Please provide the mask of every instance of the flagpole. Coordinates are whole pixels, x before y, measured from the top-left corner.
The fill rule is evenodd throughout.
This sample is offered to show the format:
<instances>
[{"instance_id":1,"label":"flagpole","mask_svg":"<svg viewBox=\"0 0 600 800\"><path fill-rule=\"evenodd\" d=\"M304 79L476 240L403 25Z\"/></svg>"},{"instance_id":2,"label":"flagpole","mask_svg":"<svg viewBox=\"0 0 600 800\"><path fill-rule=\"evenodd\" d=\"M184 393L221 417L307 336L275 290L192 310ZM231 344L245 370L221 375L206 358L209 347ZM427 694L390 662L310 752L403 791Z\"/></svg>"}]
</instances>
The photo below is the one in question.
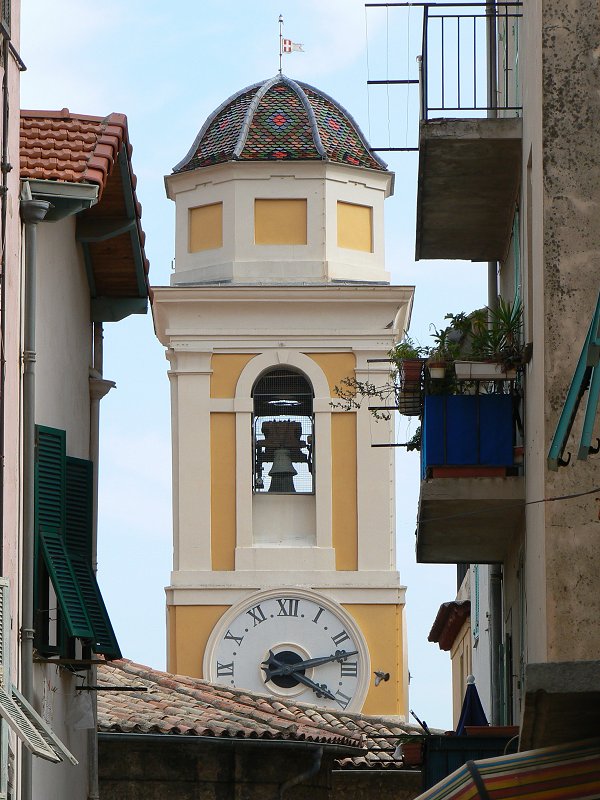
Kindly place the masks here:
<instances>
[{"instance_id":1,"label":"flagpole","mask_svg":"<svg viewBox=\"0 0 600 800\"><path fill-rule=\"evenodd\" d=\"M283 37L282 36L283 16L281 14L279 17L279 74L282 75L282 41Z\"/></svg>"}]
</instances>

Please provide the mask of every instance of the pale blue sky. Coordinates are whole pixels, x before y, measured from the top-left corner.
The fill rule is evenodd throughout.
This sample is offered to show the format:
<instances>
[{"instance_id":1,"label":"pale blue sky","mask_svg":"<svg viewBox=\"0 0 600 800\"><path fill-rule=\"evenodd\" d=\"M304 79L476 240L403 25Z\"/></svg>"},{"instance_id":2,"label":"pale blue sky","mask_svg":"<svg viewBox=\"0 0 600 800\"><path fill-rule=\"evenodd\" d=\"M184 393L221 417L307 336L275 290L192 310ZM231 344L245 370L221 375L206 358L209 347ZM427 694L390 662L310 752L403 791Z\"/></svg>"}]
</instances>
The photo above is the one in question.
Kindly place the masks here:
<instances>
[{"instance_id":1,"label":"pale blue sky","mask_svg":"<svg viewBox=\"0 0 600 800\"><path fill-rule=\"evenodd\" d=\"M404 89L367 91L367 61L371 78L415 78L420 35L420 11L371 10L366 17L362 0L221 0L196 1L118 0L23 0L20 53L29 70L22 76L21 107L103 115L115 111L127 114L150 266L153 285L168 285L174 246L174 205L165 198L163 178L186 153L207 115L234 91L275 74L278 68L278 16L284 14L284 36L304 45L305 52L284 56L284 73L313 84L339 101L354 117L373 146L416 144L417 132L416 89L409 103ZM170 433L169 387L163 350L155 338L150 315L106 325L105 376L118 384L102 403L99 580L125 657L159 668L165 668L165 592L171 564ZM415 564L414 539L419 480L418 457L398 449L398 567L407 592L411 708L432 726L451 727L450 657L426 640L439 605L455 596L455 569ZM382 154L396 174L396 192L386 207L386 252L393 283L417 285L410 335L426 344L430 323L440 324L446 312L468 311L485 304L486 270L483 264L414 261L417 154ZM397 425L398 441L406 441L417 423L401 416ZM365 30L369 33L368 60Z\"/></svg>"}]
</instances>

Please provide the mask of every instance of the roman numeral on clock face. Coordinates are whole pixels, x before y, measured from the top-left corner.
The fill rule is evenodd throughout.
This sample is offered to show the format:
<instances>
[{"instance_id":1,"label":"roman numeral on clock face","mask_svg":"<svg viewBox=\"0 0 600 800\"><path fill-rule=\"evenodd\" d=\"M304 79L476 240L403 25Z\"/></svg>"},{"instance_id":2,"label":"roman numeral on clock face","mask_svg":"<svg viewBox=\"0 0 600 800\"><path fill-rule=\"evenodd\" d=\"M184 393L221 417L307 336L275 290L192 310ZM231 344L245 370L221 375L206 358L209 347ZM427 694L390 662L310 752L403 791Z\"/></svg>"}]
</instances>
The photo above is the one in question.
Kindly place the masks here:
<instances>
[{"instance_id":1,"label":"roman numeral on clock face","mask_svg":"<svg viewBox=\"0 0 600 800\"><path fill-rule=\"evenodd\" d=\"M341 632L331 637L335 645L338 646L343 642L349 639L349 636L345 630L342 630Z\"/></svg>"},{"instance_id":2,"label":"roman numeral on clock face","mask_svg":"<svg viewBox=\"0 0 600 800\"><path fill-rule=\"evenodd\" d=\"M340 706L345 710L352 698L338 690L335 694L336 700Z\"/></svg>"},{"instance_id":3,"label":"roman numeral on clock face","mask_svg":"<svg viewBox=\"0 0 600 800\"><path fill-rule=\"evenodd\" d=\"M341 666L341 671L340 673L342 677L357 677L358 663L355 661L343 661L340 666Z\"/></svg>"},{"instance_id":4,"label":"roman numeral on clock face","mask_svg":"<svg viewBox=\"0 0 600 800\"><path fill-rule=\"evenodd\" d=\"M233 676L234 672L234 664L233 662L226 664L222 664L217 661L217 677Z\"/></svg>"},{"instance_id":5,"label":"roman numeral on clock face","mask_svg":"<svg viewBox=\"0 0 600 800\"><path fill-rule=\"evenodd\" d=\"M243 636L239 637L234 636L231 632L232 631L228 630L224 637L225 640L230 640L235 641L236 645L240 647L243 640Z\"/></svg>"},{"instance_id":6,"label":"roman numeral on clock face","mask_svg":"<svg viewBox=\"0 0 600 800\"><path fill-rule=\"evenodd\" d=\"M277 602L279 605L279 610L277 616L290 616L297 617L298 615L299 599L281 599L277 598Z\"/></svg>"},{"instance_id":7,"label":"roman numeral on clock face","mask_svg":"<svg viewBox=\"0 0 600 800\"><path fill-rule=\"evenodd\" d=\"M246 612L252 619L255 627L263 622L266 618L259 604Z\"/></svg>"}]
</instances>

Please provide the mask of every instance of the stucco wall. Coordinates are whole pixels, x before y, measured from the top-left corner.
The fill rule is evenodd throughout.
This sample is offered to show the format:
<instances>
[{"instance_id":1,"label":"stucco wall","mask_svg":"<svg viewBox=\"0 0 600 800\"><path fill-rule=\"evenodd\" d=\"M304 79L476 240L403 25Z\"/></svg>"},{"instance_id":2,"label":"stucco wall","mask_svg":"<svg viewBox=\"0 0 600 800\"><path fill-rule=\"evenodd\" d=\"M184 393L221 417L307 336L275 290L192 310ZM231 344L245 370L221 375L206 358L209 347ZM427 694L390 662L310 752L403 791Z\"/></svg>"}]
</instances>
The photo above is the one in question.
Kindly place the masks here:
<instances>
[{"instance_id":1,"label":"stucco wall","mask_svg":"<svg viewBox=\"0 0 600 800\"><path fill-rule=\"evenodd\" d=\"M595 0L547 0L543 4L542 46L543 138L544 143L543 214L544 235L543 281L544 369L546 378L544 451L536 464L546 455L592 315L599 287L600 263L600 227L598 220L600 181L600 8ZM547 611L547 656L550 661L600 658L600 593L598 589L598 570L600 563L600 544L597 496L593 493L577 498L545 503ZM545 498L559 497L600 486L600 460L576 461L582 415L581 411L568 447L573 453L571 466L546 474ZM595 436L600 435L600 425L597 418Z\"/></svg>"},{"instance_id":2,"label":"stucco wall","mask_svg":"<svg viewBox=\"0 0 600 800\"><path fill-rule=\"evenodd\" d=\"M82 257L75 243L75 217L56 222L41 223L38 230L36 342L36 423L67 430L67 454L86 459L89 453L89 371L91 364L92 327L90 323L89 290Z\"/></svg>"}]
</instances>

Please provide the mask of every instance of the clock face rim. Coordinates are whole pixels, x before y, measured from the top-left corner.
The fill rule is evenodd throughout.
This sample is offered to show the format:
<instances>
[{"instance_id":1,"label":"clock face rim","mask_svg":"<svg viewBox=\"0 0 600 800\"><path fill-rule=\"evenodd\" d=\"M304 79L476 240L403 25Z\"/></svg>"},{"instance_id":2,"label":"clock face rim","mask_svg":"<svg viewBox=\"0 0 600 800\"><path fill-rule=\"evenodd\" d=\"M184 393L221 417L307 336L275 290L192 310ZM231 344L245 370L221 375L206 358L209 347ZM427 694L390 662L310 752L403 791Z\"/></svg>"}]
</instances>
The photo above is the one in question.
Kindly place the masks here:
<instances>
[{"instance_id":1,"label":"clock face rim","mask_svg":"<svg viewBox=\"0 0 600 800\"><path fill-rule=\"evenodd\" d=\"M331 711L336 710L353 713L360 712L364 704L370 686L370 657L363 633L349 613L336 601L314 590L288 587L279 587L252 593L234 604L223 614L212 629L205 648L203 660L203 674L205 679L218 685L222 685L215 676L216 652L221 641L233 622L258 603L279 598L303 599L319 605L335 616L350 634L358 652L358 659L361 665L355 691L345 709L340 709L325 703L305 699L297 701L326 708ZM266 684L260 689L237 686L235 688L259 694L265 694L271 698L286 702L296 702L296 696L302 693L302 689L286 691L279 689L276 693ZM306 645L302 643L295 643L298 649L304 651Z\"/></svg>"}]
</instances>

